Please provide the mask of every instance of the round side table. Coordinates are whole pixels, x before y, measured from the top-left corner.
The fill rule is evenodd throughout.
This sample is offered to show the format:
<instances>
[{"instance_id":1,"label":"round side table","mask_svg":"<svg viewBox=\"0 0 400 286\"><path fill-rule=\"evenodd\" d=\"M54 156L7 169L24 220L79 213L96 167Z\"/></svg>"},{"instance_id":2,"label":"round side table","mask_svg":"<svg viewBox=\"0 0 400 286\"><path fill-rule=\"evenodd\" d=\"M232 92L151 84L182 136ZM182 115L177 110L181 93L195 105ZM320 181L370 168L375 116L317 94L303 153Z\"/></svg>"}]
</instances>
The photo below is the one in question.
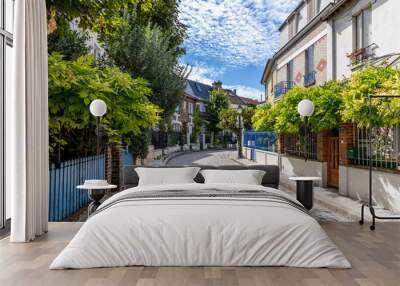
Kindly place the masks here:
<instances>
[{"instance_id":1,"label":"round side table","mask_svg":"<svg viewBox=\"0 0 400 286\"><path fill-rule=\"evenodd\" d=\"M313 182L315 181L319 181L322 179L319 177L290 177L289 180L294 181L296 181L296 198L307 210L311 210L313 206Z\"/></svg>"},{"instance_id":2,"label":"round side table","mask_svg":"<svg viewBox=\"0 0 400 286\"><path fill-rule=\"evenodd\" d=\"M108 184L109 185L99 186L81 185L77 186L77 189L83 189L88 191L88 194L91 201L88 207L88 216L89 216L96 211L96 209L100 206L101 202L100 202L103 197L104 197L106 190L114 189L118 187L117 186Z\"/></svg>"}]
</instances>

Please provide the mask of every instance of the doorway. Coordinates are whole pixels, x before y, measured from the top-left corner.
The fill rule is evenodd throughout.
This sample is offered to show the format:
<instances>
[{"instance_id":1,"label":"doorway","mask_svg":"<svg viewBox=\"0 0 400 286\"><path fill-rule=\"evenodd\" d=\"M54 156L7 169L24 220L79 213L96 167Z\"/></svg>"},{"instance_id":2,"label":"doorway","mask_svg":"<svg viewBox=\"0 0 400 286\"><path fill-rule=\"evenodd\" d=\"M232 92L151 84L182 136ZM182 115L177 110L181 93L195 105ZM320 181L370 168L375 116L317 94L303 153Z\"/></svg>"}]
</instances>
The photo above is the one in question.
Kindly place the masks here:
<instances>
[{"instance_id":1,"label":"doorway","mask_svg":"<svg viewBox=\"0 0 400 286\"><path fill-rule=\"evenodd\" d=\"M339 137L330 137L328 140L328 149L327 178L327 182L328 186L335 187L337 188L339 185Z\"/></svg>"}]
</instances>

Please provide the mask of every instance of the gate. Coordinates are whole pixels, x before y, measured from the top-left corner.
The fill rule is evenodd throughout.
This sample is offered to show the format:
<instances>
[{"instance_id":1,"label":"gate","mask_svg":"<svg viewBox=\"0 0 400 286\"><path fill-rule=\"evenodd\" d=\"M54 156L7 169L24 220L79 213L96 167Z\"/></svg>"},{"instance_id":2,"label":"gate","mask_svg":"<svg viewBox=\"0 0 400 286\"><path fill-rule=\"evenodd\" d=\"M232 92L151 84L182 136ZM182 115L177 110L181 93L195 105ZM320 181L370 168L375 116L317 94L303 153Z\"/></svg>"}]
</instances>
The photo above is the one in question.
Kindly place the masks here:
<instances>
[{"instance_id":1,"label":"gate","mask_svg":"<svg viewBox=\"0 0 400 286\"><path fill-rule=\"evenodd\" d=\"M330 137L328 143L329 152L328 153L328 166L327 171L328 175L327 182L329 186L338 187L339 185L339 138L337 137Z\"/></svg>"}]
</instances>

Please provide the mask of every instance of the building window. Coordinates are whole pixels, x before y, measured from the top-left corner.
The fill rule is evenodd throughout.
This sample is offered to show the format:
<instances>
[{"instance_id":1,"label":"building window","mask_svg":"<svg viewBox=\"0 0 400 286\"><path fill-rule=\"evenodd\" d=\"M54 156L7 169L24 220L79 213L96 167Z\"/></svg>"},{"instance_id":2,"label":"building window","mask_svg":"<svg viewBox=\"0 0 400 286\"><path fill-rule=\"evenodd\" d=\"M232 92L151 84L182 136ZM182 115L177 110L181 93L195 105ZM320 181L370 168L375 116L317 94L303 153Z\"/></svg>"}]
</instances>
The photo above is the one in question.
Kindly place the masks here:
<instances>
[{"instance_id":1,"label":"building window","mask_svg":"<svg viewBox=\"0 0 400 286\"><path fill-rule=\"evenodd\" d=\"M316 5L315 3L316 7L316 14L318 14L321 10L321 0L316 0Z\"/></svg>"},{"instance_id":2,"label":"building window","mask_svg":"<svg viewBox=\"0 0 400 286\"><path fill-rule=\"evenodd\" d=\"M293 60L292 60L287 63L287 81L289 82L293 82L294 76L293 64Z\"/></svg>"},{"instance_id":3,"label":"building window","mask_svg":"<svg viewBox=\"0 0 400 286\"><path fill-rule=\"evenodd\" d=\"M314 45L308 47L305 52L305 67L304 82L304 86L309 86L315 84L316 80L315 76L314 63L315 65L314 58Z\"/></svg>"},{"instance_id":4,"label":"building window","mask_svg":"<svg viewBox=\"0 0 400 286\"><path fill-rule=\"evenodd\" d=\"M184 101L183 106L183 112L186 112L187 110L187 103L188 102Z\"/></svg>"},{"instance_id":5,"label":"building window","mask_svg":"<svg viewBox=\"0 0 400 286\"><path fill-rule=\"evenodd\" d=\"M307 74L314 71L314 45L311 45L313 46L308 47L305 52L305 73Z\"/></svg>"},{"instance_id":6,"label":"building window","mask_svg":"<svg viewBox=\"0 0 400 286\"><path fill-rule=\"evenodd\" d=\"M354 48L356 49L360 49L368 47L371 43L371 29L372 21L371 12L371 8L367 8L369 9L365 9L355 16L353 20L354 26Z\"/></svg>"},{"instance_id":7,"label":"building window","mask_svg":"<svg viewBox=\"0 0 400 286\"><path fill-rule=\"evenodd\" d=\"M299 30L300 22L300 14L298 13L296 13L294 22L295 24L294 23L295 27L295 32L296 34Z\"/></svg>"},{"instance_id":8,"label":"building window","mask_svg":"<svg viewBox=\"0 0 400 286\"><path fill-rule=\"evenodd\" d=\"M189 112L188 110L189 114L193 114L193 103L190 103L188 104L189 108Z\"/></svg>"},{"instance_id":9,"label":"building window","mask_svg":"<svg viewBox=\"0 0 400 286\"><path fill-rule=\"evenodd\" d=\"M307 0L307 17L309 22L315 15L315 3L314 1L316 0Z\"/></svg>"},{"instance_id":10,"label":"building window","mask_svg":"<svg viewBox=\"0 0 400 286\"><path fill-rule=\"evenodd\" d=\"M4 120L5 114L5 98L9 97L11 93L12 71L14 64L12 49L13 47L13 26L14 4L14 0L0 0L0 76L0 98L1 96L0 105L0 228L4 228L6 219L10 218L11 215L10 210L10 194L7 194L4 185L4 177L5 179L4 170L4 156L5 152L4 148L5 130Z\"/></svg>"}]
</instances>

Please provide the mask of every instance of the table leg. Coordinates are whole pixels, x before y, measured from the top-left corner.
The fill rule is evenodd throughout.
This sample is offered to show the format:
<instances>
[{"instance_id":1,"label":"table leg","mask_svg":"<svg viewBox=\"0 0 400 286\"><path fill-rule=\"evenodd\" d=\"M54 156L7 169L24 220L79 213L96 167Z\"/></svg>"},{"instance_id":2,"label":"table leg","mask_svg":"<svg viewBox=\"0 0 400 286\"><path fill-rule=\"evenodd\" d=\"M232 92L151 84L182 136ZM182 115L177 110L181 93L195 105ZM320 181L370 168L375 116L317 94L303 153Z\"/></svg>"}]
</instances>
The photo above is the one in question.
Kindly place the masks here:
<instances>
[{"instance_id":1,"label":"table leg","mask_svg":"<svg viewBox=\"0 0 400 286\"><path fill-rule=\"evenodd\" d=\"M296 193L296 197L299 202L303 204L303 205L306 209L311 210L313 206L313 181L297 181L296 186L297 184Z\"/></svg>"},{"instance_id":2,"label":"table leg","mask_svg":"<svg viewBox=\"0 0 400 286\"><path fill-rule=\"evenodd\" d=\"M104 197L105 192L104 190L100 190L92 191L94 190L89 190L88 195L89 193L89 199L90 197L91 201L88 207L88 216L89 216L96 211L96 209L100 206L101 202L100 202L103 197Z\"/></svg>"}]
</instances>

